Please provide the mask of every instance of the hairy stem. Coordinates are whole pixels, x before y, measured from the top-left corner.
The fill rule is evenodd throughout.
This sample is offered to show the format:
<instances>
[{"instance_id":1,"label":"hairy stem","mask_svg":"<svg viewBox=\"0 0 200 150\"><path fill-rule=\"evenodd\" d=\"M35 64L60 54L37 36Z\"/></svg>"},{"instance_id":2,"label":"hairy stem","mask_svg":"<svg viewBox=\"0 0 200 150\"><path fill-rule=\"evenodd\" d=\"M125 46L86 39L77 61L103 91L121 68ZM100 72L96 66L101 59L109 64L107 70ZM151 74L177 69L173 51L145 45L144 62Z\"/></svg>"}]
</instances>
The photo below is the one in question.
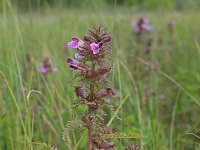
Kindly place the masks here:
<instances>
[{"instance_id":1,"label":"hairy stem","mask_svg":"<svg viewBox=\"0 0 200 150\"><path fill-rule=\"evenodd\" d=\"M88 132L88 150L93 150L93 146L92 135L92 131L89 127Z\"/></svg>"},{"instance_id":2,"label":"hairy stem","mask_svg":"<svg viewBox=\"0 0 200 150\"><path fill-rule=\"evenodd\" d=\"M88 150L92 150L95 148L93 148L92 133L92 129L89 124L88 131ZM90 86L90 92L89 101L93 101L94 95L94 83L91 83ZM92 63L92 71L91 69L92 73L93 74L95 69L95 65L96 64ZM89 110L90 112L90 107Z\"/></svg>"},{"instance_id":3,"label":"hairy stem","mask_svg":"<svg viewBox=\"0 0 200 150\"><path fill-rule=\"evenodd\" d=\"M91 83L90 86L90 96L89 101L93 101L94 95L93 97L94 93L94 83ZM92 63L92 69L91 70L93 75L95 68L95 63Z\"/></svg>"}]
</instances>

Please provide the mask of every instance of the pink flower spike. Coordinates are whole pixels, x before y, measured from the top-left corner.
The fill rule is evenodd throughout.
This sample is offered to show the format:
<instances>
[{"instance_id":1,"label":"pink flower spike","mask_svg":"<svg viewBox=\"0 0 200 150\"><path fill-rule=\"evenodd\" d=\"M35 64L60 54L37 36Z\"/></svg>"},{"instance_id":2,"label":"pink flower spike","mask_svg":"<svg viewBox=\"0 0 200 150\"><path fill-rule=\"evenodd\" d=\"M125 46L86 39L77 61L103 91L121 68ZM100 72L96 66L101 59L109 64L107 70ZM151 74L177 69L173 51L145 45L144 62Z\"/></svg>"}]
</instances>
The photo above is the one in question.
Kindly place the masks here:
<instances>
[{"instance_id":1,"label":"pink flower spike","mask_svg":"<svg viewBox=\"0 0 200 150\"><path fill-rule=\"evenodd\" d=\"M93 52L93 54L95 54L99 53L100 48L99 44L93 43L90 44L91 49Z\"/></svg>"}]
</instances>

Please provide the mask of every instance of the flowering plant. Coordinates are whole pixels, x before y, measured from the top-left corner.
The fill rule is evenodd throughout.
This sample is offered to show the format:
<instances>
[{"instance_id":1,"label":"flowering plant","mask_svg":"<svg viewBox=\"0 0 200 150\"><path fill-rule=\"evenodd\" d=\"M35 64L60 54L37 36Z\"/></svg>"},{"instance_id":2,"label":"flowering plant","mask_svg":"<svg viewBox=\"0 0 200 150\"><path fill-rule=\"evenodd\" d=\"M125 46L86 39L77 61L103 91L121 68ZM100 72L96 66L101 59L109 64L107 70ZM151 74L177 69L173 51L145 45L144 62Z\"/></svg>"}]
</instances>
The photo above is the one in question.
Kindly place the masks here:
<instances>
[{"instance_id":1,"label":"flowering plant","mask_svg":"<svg viewBox=\"0 0 200 150\"><path fill-rule=\"evenodd\" d=\"M72 38L72 39L67 45L72 48L76 49L77 51L74 58L68 58L67 62L71 68L79 73L75 76L80 78L79 86L75 86L75 92L78 98L74 103L74 109L80 105L86 105L88 109L86 111L82 116L80 120L73 120L68 122L63 134L64 141L68 136L69 131L74 129L81 128L86 128L88 132L88 150L93 150L94 148L101 149L109 149L115 147L115 143L111 142L110 138L119 138L119 136L125 137L126 135L114 131L106 125L104 118L106 114L104 109L107 105L110 109L111 101L108 97L111 95L116 98L118 98L118 94L112 87L111 83L108 78L108 74L113 70L113 65L108 65L108 60L110 56L111 45L110 47L111 36L106 33L105 28L101 25L96 25L93 30L89 30L89 35L84 36L83 40L77 37Z\"/></svg>"}]
</instances>

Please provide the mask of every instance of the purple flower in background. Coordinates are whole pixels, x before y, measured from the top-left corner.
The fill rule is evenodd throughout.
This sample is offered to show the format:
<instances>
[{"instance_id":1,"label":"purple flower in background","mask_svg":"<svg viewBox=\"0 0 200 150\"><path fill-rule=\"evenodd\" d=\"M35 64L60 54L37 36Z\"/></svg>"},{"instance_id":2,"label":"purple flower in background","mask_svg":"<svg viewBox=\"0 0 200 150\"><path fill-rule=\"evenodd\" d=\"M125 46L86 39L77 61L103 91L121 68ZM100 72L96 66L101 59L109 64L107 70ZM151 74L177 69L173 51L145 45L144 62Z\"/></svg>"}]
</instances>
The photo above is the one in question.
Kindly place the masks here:
<instances>
[{"instance_id":1,"label":"purple flower in background","mask_svg":"<svg viewBox=\"0 0 200 150\"><path fill-rule=\"evenodd\" d=\"M46 74L48 71L48 70L42 62L39 67L40 71L42 74Z\"/></svg>"},{"instance_id":2,"label":"purple flower in background","mask_svg":"<svg viewBox=\"0 0 200 150\"><path fill-rule=\"evenodd\" d=\"M64 52L68 52L68 43L65 43L63 46L63 48Z\"/></svg>"},{"instance_id":3,"label":"purple flower in background","mask_svg":"<svg viewBox=\"0 0 200 150\"><path fill-rule=\"evenodd\" d=\"M141 32L141 31L137 23L138 22L132 22L132 27L133 31L137 33Z\"/></svg>"},{"instance_id":4,"label":"purple flower in background","mask_svg":"<svg viewBox=\"0 0 200 150\"><path fill-rule=\"evenodd\" d=\"M148 19L144 18L143 20L143 24L141 26L143 30L150 31L154 28L153 27L152 24L151 26Z\"/></svg>"},{"instance_id":5,"label":"purple flower in background","mask_svg":"<svg viewBox=\"0 0 200 150\"><path fill-rule=\"evenodd\" d=\"M137 33L142 33L143 31L147 31L148 32L152 30L153 28L154 27L150 24L148 19L146 18L140 18L140 20L139 18L137 22L132 22L132 27L134 32Z\"/></svg>"},{"instance_id":6,"label":"purple flower in background","mask_svg":"<svg viewBox=\"0 0 200 150\"><path fill-rule=\"evenodd\" d=\"M93 52L93 54L95 54L99 53L100 48L99 44L93 43L90 44L91 49Z\"/></svg>"},{"instance_id":7,"label":"purple flower in background","mask_svg":"<svg viewBox=\"0 0 200 150\"><path fill-rule=\"evenodd\" d=\"M50 59L48 58L44 59L44 61L39 65L39 69L42 74L46 74L50 72L54 72L58 70L53 66L53 65Z\"/></svg>"},{"instance_id":8,"label":"purple flower in background","mask_svg":"<svg viewBox=\"0 0 200 150\"><path fill-rule=\"evenodd\" d=\"M67 46L68 44L68 46L73 48L77 48L81 49L81 47L82 47L84 43L81 39L77 37L73 37L72 40L73 41L68 42Z\"/></svg>"},{"instance_id":9,"label":"purple flower in background","mask_svg":"<svg viewBox=\"0 0 200 150\"><path fill-rule=\"evenodd\" d=\"M66 42L63 46L63 49L66 50L68 49L68 44Z\"/></svg>"}]
</instances>

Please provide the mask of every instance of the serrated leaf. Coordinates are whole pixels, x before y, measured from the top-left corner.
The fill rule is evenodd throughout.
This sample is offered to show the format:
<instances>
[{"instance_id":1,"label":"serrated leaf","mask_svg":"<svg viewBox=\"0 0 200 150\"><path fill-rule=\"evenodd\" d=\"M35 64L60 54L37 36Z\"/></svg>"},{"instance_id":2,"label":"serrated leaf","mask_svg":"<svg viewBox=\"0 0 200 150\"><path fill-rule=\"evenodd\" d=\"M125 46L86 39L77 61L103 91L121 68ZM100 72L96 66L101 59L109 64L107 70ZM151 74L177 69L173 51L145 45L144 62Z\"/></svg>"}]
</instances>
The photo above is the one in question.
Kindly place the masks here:
<instances>
[{"instance_id":1,"label":"serrated leaf","mask_svg":"<svg viewBox=\"0 0 200 150\"><path fill-rule=\"evenodd\" d=\"M145 138L140 135L140 134L133 132L126 132L122 133L120 132L117 132L109 134L104 134L102 137L102 139L114 139L129 138L138 139L142 139Z\"/></svg>"},{"instance_id":2,"label":"serrated leaf","mask_svg":"<svg viewBox=\"0 0 200 150\"><path fill-rule=\"evenodd\" d=\"M65 128L64 129L62 136L62 138L65 142L67 139L68 143L70 141L69 138L69 132L74 130L77 129L81 129L85 128L85 124L80 120L71 120L73 121L68 121Z\"/></svg>"}]
</instances>

